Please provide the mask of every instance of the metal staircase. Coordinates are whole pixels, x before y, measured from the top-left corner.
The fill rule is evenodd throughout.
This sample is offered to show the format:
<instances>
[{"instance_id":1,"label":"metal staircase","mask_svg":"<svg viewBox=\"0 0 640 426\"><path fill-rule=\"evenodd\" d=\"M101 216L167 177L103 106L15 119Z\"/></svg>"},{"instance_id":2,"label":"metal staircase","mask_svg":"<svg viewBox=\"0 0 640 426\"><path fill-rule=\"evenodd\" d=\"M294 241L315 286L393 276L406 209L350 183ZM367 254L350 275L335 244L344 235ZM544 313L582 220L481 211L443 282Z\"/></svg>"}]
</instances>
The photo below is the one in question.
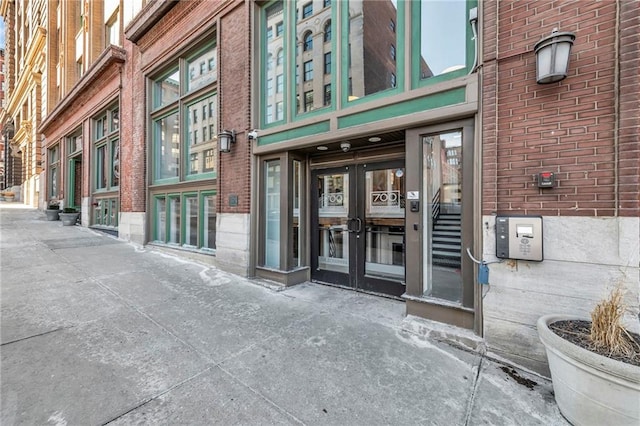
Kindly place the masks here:
<instances>
[{"instance_id":1,"label":"metal staircase","mask_svg":"<svg viewBox=\"0 0 640 426\"><path fill-rule=\"evenodd\" d=\"M461 264L461 214L456 214L449 213L445 214L440 214L434 218L432 236L432 264L452 268L460 268Z\"/></svg>"}]
</instances>

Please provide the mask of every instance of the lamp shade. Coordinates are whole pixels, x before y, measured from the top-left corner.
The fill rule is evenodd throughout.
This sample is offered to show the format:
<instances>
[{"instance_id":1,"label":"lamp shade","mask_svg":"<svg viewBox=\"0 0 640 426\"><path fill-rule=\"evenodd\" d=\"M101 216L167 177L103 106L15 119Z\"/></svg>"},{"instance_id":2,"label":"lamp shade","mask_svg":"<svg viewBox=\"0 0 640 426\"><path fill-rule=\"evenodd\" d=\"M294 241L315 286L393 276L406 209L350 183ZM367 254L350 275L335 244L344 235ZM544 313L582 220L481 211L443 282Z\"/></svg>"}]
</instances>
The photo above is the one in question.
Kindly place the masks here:
<instances>
[{"instance_id":1,"label":"lamp shade","mask_svg":"<svg viewBox=\"0 0 640 426\"><path fill-rule=\"evenodd\" d=\"M218 134L219 146L220 152L226 153L231 151L231 144L235 142L235 131L228 131L224 130Z\"/></svg>"},{"instance_id":2,"label":"lamp shade","mask_svg":"<svg viewBox=\"0 0 640 426\"><path fill-rule=\"evenodd\" d=\"M575 39L575 34L568 32L559 32L555 27L551 34L537 42L535 46L536 62L537 71L536 75L537 83L542 84L552 83L563 80L567 75L568 66L571 48Z\"/></svg>"}]
</instances>

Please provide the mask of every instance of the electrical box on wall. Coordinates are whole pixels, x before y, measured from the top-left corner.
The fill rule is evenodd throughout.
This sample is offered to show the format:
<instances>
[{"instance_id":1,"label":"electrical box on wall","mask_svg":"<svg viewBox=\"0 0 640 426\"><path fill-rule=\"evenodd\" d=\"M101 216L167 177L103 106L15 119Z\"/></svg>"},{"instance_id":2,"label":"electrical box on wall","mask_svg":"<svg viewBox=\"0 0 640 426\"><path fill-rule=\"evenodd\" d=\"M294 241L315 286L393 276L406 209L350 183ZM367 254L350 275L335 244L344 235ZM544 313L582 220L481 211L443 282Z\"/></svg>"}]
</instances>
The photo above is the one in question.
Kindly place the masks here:
<instances>
[{"instance_id":1,"label":"electrical box on wall","mask_svg":"<svg viewBox=\"0 0 640 426\"><path fill-rule=\"evenodd\" d=\"M535 261L543 261L543 237L542 216L496 216L496 256L500 258L515 259Z\"/></svg>"}]
</instances>

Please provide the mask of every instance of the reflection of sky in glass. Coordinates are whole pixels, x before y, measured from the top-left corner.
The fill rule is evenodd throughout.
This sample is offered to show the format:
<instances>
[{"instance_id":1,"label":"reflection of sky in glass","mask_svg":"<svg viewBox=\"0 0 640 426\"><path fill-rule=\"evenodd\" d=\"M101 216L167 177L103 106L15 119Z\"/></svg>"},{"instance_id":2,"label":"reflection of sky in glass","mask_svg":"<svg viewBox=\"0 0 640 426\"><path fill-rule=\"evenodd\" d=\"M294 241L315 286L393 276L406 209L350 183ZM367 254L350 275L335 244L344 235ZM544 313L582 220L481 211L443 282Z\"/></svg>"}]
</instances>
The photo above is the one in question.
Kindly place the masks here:
<instances>
[{"instance_id":1,"label":"reflection of sky in glass","mask_svg":"<svg viewBox=\"0 0 640 426\"><path fill-rule=\"evenodd\" d=\"M3 20L0 20L0 48L4 48L5 46L5 24Z\"/></svg>"},{"instance_id":2,"label":"reflection of sky in glass","mask_svg":"<svg viewBox=\"0 0 640 426\"><path fill-rule=\"evenodd\" d=\"M457 130L456 132L440 134L440 139L444 141L445 143L444 147L449 148L457 147L461 146L461 133Z\"/></svg>"},{"instance_id":3,"label":"reflection of sky in glass","mask_svg":"<svg viewBox=\"0 0 640 426\"><path fill-rule=\"evenodd\" d=\"M466 0L423 0L421 14L421 54L434 75L439 75L449 68L460 65L465 66L466 8Z\"/></svg>"}]
</instances>

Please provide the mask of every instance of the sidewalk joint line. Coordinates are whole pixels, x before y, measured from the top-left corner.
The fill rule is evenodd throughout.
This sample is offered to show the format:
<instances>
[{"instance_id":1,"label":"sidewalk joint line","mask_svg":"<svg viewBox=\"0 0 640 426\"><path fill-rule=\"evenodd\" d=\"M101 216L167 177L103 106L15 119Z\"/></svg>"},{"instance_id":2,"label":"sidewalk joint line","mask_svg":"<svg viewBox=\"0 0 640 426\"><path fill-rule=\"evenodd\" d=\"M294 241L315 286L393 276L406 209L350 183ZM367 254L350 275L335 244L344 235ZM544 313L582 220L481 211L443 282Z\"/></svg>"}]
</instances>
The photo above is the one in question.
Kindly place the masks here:
<instances>
[{"instance_id":1,"label":"sidewalk joint line","mask_svg":"<svg viewBox=\"0 0 640 426\"><path fill-rule=\"evenodd\" d=\"M29 339L37 337L42 336L62 330L71 328L74 326L69 326L65 327L59 327L59 328L44 332L25 337L11 341L0 344L0 346L3 346L15 343Z\"/></svg>"},{"instance_id":2,"label":"sidewalk joint line","mask_svg":"<svg viewBox=\"0 0 640 426\"><path fill-rule=\"evenodd\" d=\"M473 411L473 407L475 402L475 398L479 384L480 376L481 371L483 362L485 357L481 355L478 365L475 377L474 378L473 387L467 408L466 412L464 425L469 426L471 419L471 415Z\"/></svg>"},{"instance_id":3,"label":"sidewalk joint line","mask_svg":"<svg viewBox=\"0 0 640 426\"><path fill-rule=\"evenodd\" d=\"M129 413L157 399L167 393L179 387L180 387L205 373L215 367L215 365L210 365L203 370L197 373L192 376L187 378L152 396L143 400L139 403L133 407L120 414L113 418L101 424L101 426L105 426L123 417Z\"/></svg>"}]
</instances>

